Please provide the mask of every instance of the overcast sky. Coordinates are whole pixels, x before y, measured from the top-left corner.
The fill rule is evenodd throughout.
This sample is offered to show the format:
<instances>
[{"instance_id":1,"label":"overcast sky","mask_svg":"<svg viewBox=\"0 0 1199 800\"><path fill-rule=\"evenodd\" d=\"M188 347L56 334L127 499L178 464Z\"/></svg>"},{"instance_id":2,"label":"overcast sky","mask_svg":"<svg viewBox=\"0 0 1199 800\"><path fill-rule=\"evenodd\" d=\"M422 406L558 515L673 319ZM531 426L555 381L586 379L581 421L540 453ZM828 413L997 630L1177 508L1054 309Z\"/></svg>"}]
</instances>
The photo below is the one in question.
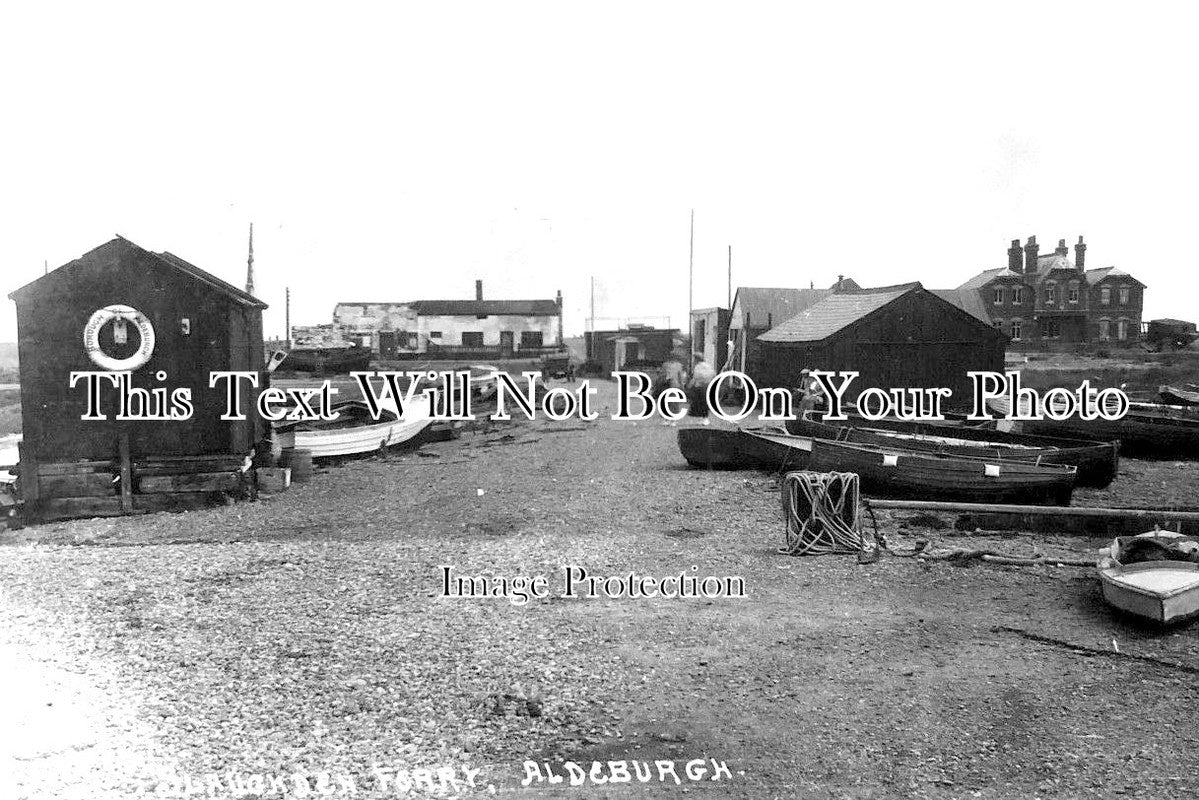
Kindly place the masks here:
<instances>
[{"instance_id":1,"label":"overcast sky","mask_svg":"<svg viewBox=\"0 0 1199 800\"><path fill-rule=\"evenodd\" d=\"M725 304L727 247L732 244L734 285L827 286L843 273L868 286L918 280L930 288L955 287L980 269L1004 266L1009 240L1036 234L1044 252L1086 236L1088 267L1118 265L1147 283L1145 315L1196 319L1199 150L1197 15L1185 4L1007 3L706 4L600 3L94 3L76 6L30 2L0 11L3 125L0 129L0 269L6 293L120 234L151 250L168 250L231 282L244 285L247 227L254 221L256 281L269 335L283 335L284 287L291 286L293 324L329 322L336 301L470 298L480 278L489 298L549 298L564 292L568 335L585 329L592 275L602 324L638 317L683 325L688 305L688 214L695 208L695 307ZM16 339L13 304L3 300L0 342Z\"/></svg>"}]
</instances>

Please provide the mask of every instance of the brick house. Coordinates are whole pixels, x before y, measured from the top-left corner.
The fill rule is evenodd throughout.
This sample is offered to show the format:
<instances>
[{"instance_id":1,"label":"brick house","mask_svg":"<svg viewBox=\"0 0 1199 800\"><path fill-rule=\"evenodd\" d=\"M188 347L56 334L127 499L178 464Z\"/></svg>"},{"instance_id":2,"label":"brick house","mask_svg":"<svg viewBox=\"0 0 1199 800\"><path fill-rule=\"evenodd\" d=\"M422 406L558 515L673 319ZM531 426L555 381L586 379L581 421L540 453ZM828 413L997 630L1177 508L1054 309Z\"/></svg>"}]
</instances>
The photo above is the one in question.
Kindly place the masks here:
<instances>
[{"instance_id":1,"label":"brick house","mask_svg":"<svg viewBox=\"0 0 1199 800\"><path fill-rule=\"evenodd\" d=\"M1053 254L1040 255L1036 236L1031 236L1023 247L1014 239L1008 250L1008 267L983 271L960 286L958 292L977 294L992 323L1011 337L1013 348L1070 350L1079 345L1110 343L1119 345L1135 342L1140 333L1145 285L1125 271L1114 267L1085 269L1086 245L1080 236L1071 262L1065 240L1060 240Z\"/></svg>"}]
</instances>

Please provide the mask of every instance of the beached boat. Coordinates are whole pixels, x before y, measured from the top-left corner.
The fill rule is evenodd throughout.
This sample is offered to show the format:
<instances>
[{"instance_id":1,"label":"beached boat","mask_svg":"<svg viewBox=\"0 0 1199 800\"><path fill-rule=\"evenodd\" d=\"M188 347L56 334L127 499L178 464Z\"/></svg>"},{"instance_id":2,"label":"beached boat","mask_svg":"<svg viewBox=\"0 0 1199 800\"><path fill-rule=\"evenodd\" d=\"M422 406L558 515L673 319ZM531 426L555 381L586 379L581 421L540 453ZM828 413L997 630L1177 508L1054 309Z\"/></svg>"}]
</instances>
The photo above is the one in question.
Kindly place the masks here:
<instances>
[{"instance_id":1,"label":"beached boat","mask_svg":"<svg viewBox=\"0 0 1199 800\"><path fill-rule=\"evenodd\" d=\"M1121 455L1150 459L1199 459L1199 414L1192 408L1145 403L1132 403L1127 414L1118 420L1093 419L1087 421L1076 416L1061 420L1046 418L1016 422L1023 432L1040 435L1074 437L1103 441L1119 440ZM1009 406L1005 401L991 401L987 404L997 413L1007 415Z\"/></svg>"},{"instance_id":2,"label":"beached boat","mask_svg":"<svg viewBox=\"0 0 1199 800\"><path fill-rule=\"evenodd\" d=\"M679 449L685 460L693 467L712 469L780 469L784 464L774 462L774 449L751 437L746 436L739 427L719 424L705 424L698 421L679 428L677 434ZM764 428L760 430L778 433L786 433L782 428Z\"/></svg>"},{"instance_id":3,"label":"beached boat","mask_svg":"<svg viewBox=\"0 0 1199 800\"><path fill-rule=\"evenodd\" d=\"M1159 396L1164 404L1178 406L1199 406L1199 391L1192 389L1175 387L1168 385L1163 385L1159 387Z\"/></svg>"},{"instance_id":4,"label":"beached boat","mask_svg":"<svg viewBox=\"0 0 1199 800\"><path fill-rule=\"evenodd\" d=\"M853 472L859 475L863 492L893 497L996 503L1068 505L1076 479L1076 468L1071 466L961 457L872 445L840 442L746 427L742 433L755 441L760 458L771 468L802 469L824 472Z\"/></svg>"},{"instance_id":5,"label":"beached boat","mask_svg":"<svg viewBox=\"0 0 1199 800\"><path fill-rule=\"evenodd\" d=\"M283 440L283 446L310 451L313 458L326 458L375 452L410 441L424 431L431 423L427 398L422 395L405 404L404 415L400 416L394 403L389 399L383 400L381 413L378 419L373 418L366 403L362 401L349 401L332 406L338 414L337 419L329 421L310 421L276 423L275 430Z\"/></svg>"},{"instance_id":6,"label":"beached boat","mask_svg":"<svg viewBox=\"0 0 1199 800\"><path fill-rule=\"evenodd\" d=\"M1158 624L1176 623L1199 616L1199 564L1195 560L1199 555L1199 540L1171 532L1155 531L1136 536L1117 538L1097 567L1105 601L1117 609Z\"/></svg>"},{"instance_id":7,"label":"beached boat","mask_svg":"<svg viewBox=\"0 0 1199 800\"><path fill-rule=\"evenodd\" d=\"M341 374L369 370L374 351L369 348L352 345L343 347L297 348L290 350L279 365L279 369L322 374Z\"/></svg>"},{"instance_id":8,"label":"beached boat","mask_svg":"<svg viewBox=\"0 0 1199 800\"><path fill-rule=\"evenodd\" d=\"M1050 464L1063 464L1077 467L1076 485L1099 487L1108 486L1118 473L1119 447L1115 442L1094 442L1085 440L1043 436L969 427L953 422L920 422L895 419L869 420L851 414L846 422L824 422L818 412L807 412L787 423L787 431L798 435L845 442L869 444L959 456Z\"/></svg>"}]
</instances>

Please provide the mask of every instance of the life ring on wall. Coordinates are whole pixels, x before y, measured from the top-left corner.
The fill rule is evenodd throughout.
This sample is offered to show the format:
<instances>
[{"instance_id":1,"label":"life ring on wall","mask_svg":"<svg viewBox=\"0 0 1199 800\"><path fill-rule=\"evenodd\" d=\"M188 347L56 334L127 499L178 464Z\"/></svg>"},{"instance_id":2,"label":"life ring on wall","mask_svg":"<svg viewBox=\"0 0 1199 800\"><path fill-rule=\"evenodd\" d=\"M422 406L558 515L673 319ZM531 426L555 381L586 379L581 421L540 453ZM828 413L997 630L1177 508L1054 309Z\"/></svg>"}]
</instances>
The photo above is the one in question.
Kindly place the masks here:
<instances>
[{"instance_id":1,"label":"life ring on wall","mask_svg":"<svg viewBox=\"0 0 1199 800\"><path fill-rule=\"evenodd\" d=\"M97 365L109 371L129 371L142 366L151 358L155 344L155 336L153 326L144 314L131 307L122 305L110 305L93 313L85 326L83 335L85 348L90 359ZM136 326L141 338L139 349L132 355L122 360L107 355L101 348L99 341L100 331L105 324L116 319L124 320Z\"/></svg>"}]
</instances>

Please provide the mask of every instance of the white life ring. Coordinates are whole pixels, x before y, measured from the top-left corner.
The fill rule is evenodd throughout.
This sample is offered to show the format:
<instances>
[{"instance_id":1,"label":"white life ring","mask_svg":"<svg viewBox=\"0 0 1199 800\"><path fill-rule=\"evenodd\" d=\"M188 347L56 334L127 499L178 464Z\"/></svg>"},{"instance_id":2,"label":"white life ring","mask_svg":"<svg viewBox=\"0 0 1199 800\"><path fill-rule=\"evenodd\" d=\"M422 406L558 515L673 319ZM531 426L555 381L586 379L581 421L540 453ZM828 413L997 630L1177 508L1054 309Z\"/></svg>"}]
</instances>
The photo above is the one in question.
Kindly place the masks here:
<instances>
[{"instance_id":1,"label":"white life ring","mask_svg":"<svg viewBox=\"0 0 1199 800\"><path fill-rule=\"evenodd\" d=\"M129 371L142 366L151 358L155 344L155 335L152 325L146 316L132 307L121 305L110 305L93 313L85 326L83 334L85 348L92 362L104 369L112 371ZM100 330L105 324L114 319L122 319L132 323L136 326L141 338L140 345L136 353L124 359L113 358L104 353L100 346L99 339Z\"/></svg>"}]
</instances>

